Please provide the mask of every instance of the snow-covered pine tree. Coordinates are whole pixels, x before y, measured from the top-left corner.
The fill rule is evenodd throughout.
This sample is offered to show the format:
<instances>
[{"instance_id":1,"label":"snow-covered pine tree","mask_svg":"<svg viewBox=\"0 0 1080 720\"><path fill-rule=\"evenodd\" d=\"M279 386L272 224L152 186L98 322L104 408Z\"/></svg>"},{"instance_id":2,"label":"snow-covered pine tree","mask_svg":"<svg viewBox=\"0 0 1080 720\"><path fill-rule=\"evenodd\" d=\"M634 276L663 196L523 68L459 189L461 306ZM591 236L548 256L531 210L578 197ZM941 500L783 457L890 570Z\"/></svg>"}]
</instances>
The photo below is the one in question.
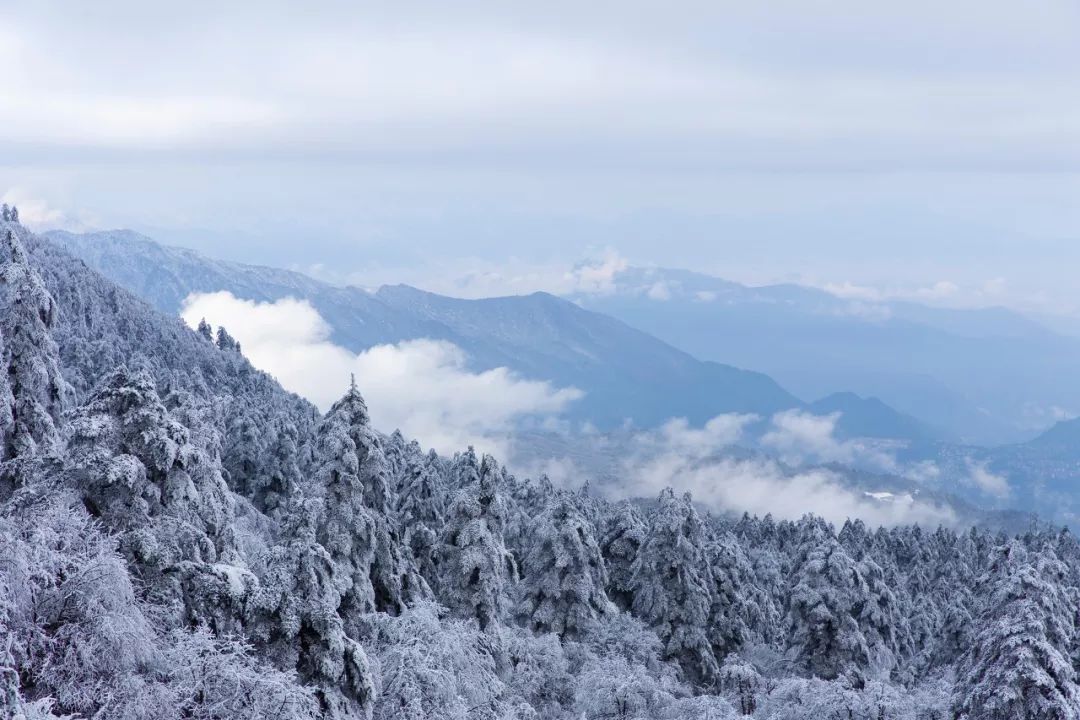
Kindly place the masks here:
<instances>
[{"instance_id":1,"label":"snow-covered pine tree","mask_svg":"<svg viewBox=\"0 0 1080 720\"><path fill-rule=\"evenodd\" d=\"M630 501L624 501L608 507L602 522L602 534L600 545L608 576L607 594L622 610L631 609L633 599L632 584L633 566L640 548L648 534L648 524L636 507Z\"/></svg>"},{"instance_id":2,"label":"snow-covered pine tree","mask_svg":"<svg viewBox=\"0 0 1080 720\"><path fill-rule=\"evenodd\" d=\"M553 632L572 639L587 634L599 619L616 611L605 592L607 580L602 556L591 526L577 508L573 499L567 492L555 492L546 507L531 525L521 567L519 617L525 626L537 632Z\"/></svg>"},{"instance_id":3,"label":"snow-covered pine tree","mask_svg":"<svg viewBox=\"0 0 1080 720\"><path fill-rule=\"evenodd\" d=\"M1014 541L996 551L997 557L981 586L988 595L977 625L978 629L971 646L962 658L954 696L953 711L957 720L1070 720L1080 717L1080 690L1069 652L1076 635L1076 608L1069 603L1063 591L1066 569L1050 548L1030 554L1019 542Z\"/></svg>"},{"instance_id":4,"label":"snow-covered pine tree","mask_svg":"<svg viewBox=\"0 0 1080 720\"><path fill-rule=\"evenodd\" d=\"M406 446L403 459L404 466L395 495L395 512L397 521L400 525L403 542L407 545L422 575L426 578L436 578L435 554L445 521L446 511L446 489L439 471L438 458L432 451L426 455L421 453L420 447L414 440Z\"/></svg>"},{"instance_id":5,"label":"snow-covered pine tree","mask_svg":"<svg viewBox=\"0 0 1080 720\"><path fill-rule=\"evenodd\" d=\"M733 535L724 531L704 545L704 556L709 568L711 600L708 633L716 657L721 658L730 653L738 651L745 643L765 641L780 614L774 602L755 577L754 570L744 551Z\"/></svg>"},{"instance_id":6,"label":"snow-covered pine tree","mask_svg":"<svg viewBox=\"0 0 1080 720\"><path fill-rule=\"evenodd\" d=\"M506 499L507 514L504 535L507 547L513 554L516 562L520 565L528 546L533 522L547 508L549 501L555 494L554 486L545 474L534 480L528 479L519 482L515 479L504 484L503 489Z\"/></svg>"},{"instance_id":7,"label":"snow-covered pine tree","mask_svg":"<svg viewBox=\"0 0 1080 720\"><path fill-rule=\"evenodd\" d=\"M870 662L870 649L859 625L857 609L868 601L867 588L856 563L831 535L820 536L816 533L809 537L794 577L787 608L788 654L795 667L827 681L843 677L858 687L865 683Z\"/></svg>"},{"instance_id":8,"label":"snow-covered pine tree","mask_svg":"<svg viewBox=\"0 0 1080 720\"><path fill-rule=\"evenodd\" d=\"M219 326L216 339L216 344L219 349L241 353L241 348L240 343L230 334L226 330L223 326Z\"/></svg>"},{"instance_id":9,"label":"snow-covered pine tree","mask_svg":"<svg viewBox=\"0 0 1080 720\"><path fill-rule=\"evenodd\" d=\"M410 452L409 444L399 429L395 429L391 434L382 438L383 453L387 467L387 475L391 480L389 490L391 494L396 490L401 478L405 471L408 453Z\"/></svg>"},{"instance_id":10,"label":"snow-covered pine tree","mask_svg":"<svg viewBox=\"0 0 1080 720\"><path fill-rule=\"evenodd\" d=\"M478 463L474 450L470 448L455 459L452 472L459 484L450 506L439 552L439 600L459 616L477 621L481 629L485 630L501 621L509 608L509 594L517 573L513 557L504 544L506 517L505 501L500 490L503 475L494 459L487 455Z\"/></svg>"},{"instance_id":11,"label":"snow-covered pine tree","mask_svg":"<svg viewBox=\"0 0 1080 720\"><path fill-rule=\"evenodd\" d=\"M430 591L409 557L404 554L400 541L387 519L388 501L386 468L379 437L370 426L366 405L354 384L342 399L332 406L316 430L312 493L322 498L323 506L318 529L318 540L329 552L334 562L345 571L348 582L342 593L343 613L348 624L357 615L378 610L393 613L400 612L412 601L429 597Z\"/></svg>"},{"instance_id":12,"label":"snow-covered pine tree","mask_svg":"<svg viewBox=\"0 0 1080 720\"><path fill-rule=\"evenodd\" d=\"M5 241L6 260L0 270L0 334L3 338L3 356L0 360L0 374L6 376L7 388L0 388L0 408L5 411L0 421L0 461L40 454L51 454L59 451L61 440L60 428L65 410L70 406L73 394L61 372L58 349L51 333L58 309L40 276L30 264L20 238L8 229ZM8 391L11 399L9 407L4 407Z\"/></svg>"},{"instance_id":13,"label":"snow-covered pine tree","mask_svg":"<svg viewBox=\"0 0 1080 720\"><path fill-rule=\"evenodd\" d=\"M864 557L856 564L866 589L865 599L853 609L870 652L869 674L880 680L888 679L900 666L901 659L910 655L911 642L908 635L909 629L902 614L896 593L890 585L881 567L872 558Z\"/></svg>"},{"instance_id":14,"label":"snow-covered pine tree","mask_svg":"<svg viewBox=\"0 0 1080 720\"><path fill-rule=\"evenodd\" d=\"M223 453L227 481L234 492L248 499L262 512L278 520L288 498L297 491L302 483L299 446L300 431L293 417L272 406L264 406L247 398L236 398L228 406Z\"/></svg>"},{"instance_id":15,"label":"snow-covered pine tree","mask_svg":"<svg viewBox=\"0 0 1080 720\"><path fill-rule=\"evenodd\" d=\"M205 318L202 318L198 324L197 329L197 333L203 338L209 342L213 342L214 340L212 328Z\"/></svg>"},{"instance_id":16,"label":"snow-covered pine tree","mask_svg":"<svg viewBox=\"0 0 1080 720\"><path fill-rule=\"evenodd\" d=\"M344 593L353 587L352 567L335 564L329 551L316 541L316 526L323 511L322 502L298 494L290 497L281 541L269 548L257 562L259 584L246 608L245 629L259 648L269 656L277 666L295 670L302 681L315 687L322 711L327 720L348 720L359 717L370 718L377 693L377 673L361 644L347 633L340 611Z\"/></svg>"},{"instance_id":17,"label":"snow-covered pine tree","mask_svg":"<svg viewBox=\"0 0 1080 720\"><path fill-rule=\"evenodd\" d=\"M669 487L660 494L658 505L650 519L649 532L640 548L632 570L631 589L633 596L633 612L655 630L664 643L666 658L677 660L692 684L699 687L708 687L715 683L719 667L708 638L711 576L704 556L705 530L688 494L678 498Z\"/></svg>"},{"instance_id":18,"label":"snow-covered pine tree","mask_svg":"<svg viewBox=\"0 0 1080 720\"><path fill-rule=\"evenodd\" d=\"M190 429L178 421L161 402L154 382L148 372L120 367L103 380L85 404L73 414L68 433L69 454L64 470L67 484L78 493L83 505L120 539L120 547L136 577L143 582L154 601L170 608L174 622L210 621L211 615L226 618L226 604L243 600L230 591L232 574L244 572L242 567L233 568L240 560L236 549L233 524L234 499L223 478L214 444L216 435L198 427Z\"/></svg>"},{"instance_id":19,"label":"snow-covered pine tree","mask_svg":"<svg viewBox=\"0 0 1080 720\"><path fill-rule=\"evenodd\" d=\"M375 720L456 720L464 718L513 718L517 716L503 706L508 687L499 676L489 637L470 622L443 617L445 610L433 603L420 603L396 617L380 614L372 617L369 645L379 661L381 682L374 715Z\"/></svg>"},{"instance_id":20,"label":"snow-covered pine tree","mask_svg":"<svg viewBox=\"0 0 1080 720\"><path fill-rule=\"evenodd\" d=\"M0 467L9 457L14 455L13 439L15 434L15 399L6 373L2 364L2 360L7 357L7 353L2 324L0 322ZM0 471L0 480L4 485L8 485L8 480L2 477L10 473ZM11 487L5 490L10 491Z\"/></svg>"},{"instance_id":21,"label":"snow-covered pine tree","mask_svg":"<svg viewBox=\"0 0 1080 720\"><path fill-rule=\"evenodd\" d=\"M212 559L232 513L232 499L214 458L192 442L192 432L174 418L159 398L153 379L147 372L120 367L104 378L91 396L73 413L68 441L71 451L66 472L71 485L79 491L85 505L110 528L121 531L143 527L155 516L167 515L205 535L211 546L192 545L190 536L174 549L183 556L206 553Z\"/></svg>"}]
</instances>

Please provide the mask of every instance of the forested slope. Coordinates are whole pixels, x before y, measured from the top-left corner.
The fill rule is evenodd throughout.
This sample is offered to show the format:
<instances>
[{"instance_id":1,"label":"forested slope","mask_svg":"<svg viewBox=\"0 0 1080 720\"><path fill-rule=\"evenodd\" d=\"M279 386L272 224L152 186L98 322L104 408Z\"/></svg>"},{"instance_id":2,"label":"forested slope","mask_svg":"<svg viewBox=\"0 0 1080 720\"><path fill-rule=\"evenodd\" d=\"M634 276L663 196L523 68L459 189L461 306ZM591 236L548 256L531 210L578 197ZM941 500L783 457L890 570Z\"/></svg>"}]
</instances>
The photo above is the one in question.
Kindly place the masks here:
<instances>
[{"instance_id":1,"label":"forested slope","mask_svg":"<svg viewBox=\"0 0 1080 720\"><path fill-rule=\"evenodd\" d=\"M854 520L837 529L809 516L797 522L709 517L669 490L646 503L614 502L509 475L496 459L465 450L445 458L371 427L359 379L324 416L251 367L227 333L193 332L148 307L15 222L0 225L0 662L0 716L27 718L619 718L1076 718L1080 712L1076 675L1080 546L1068 532L1008 537L921 527L869 528Z\"/></svg>"}]
</instances>

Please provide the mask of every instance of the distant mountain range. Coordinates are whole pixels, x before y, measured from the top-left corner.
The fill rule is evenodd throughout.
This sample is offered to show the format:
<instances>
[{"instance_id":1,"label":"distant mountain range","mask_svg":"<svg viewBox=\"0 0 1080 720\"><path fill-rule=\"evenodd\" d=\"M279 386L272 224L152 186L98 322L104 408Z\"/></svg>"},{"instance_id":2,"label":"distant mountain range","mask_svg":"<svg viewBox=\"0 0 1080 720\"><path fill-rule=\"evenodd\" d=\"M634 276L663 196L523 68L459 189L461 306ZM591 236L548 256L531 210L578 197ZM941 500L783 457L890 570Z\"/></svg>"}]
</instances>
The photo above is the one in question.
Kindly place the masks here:
<instances>
[{"instance_id":1,"label":"distant mountain range","mask_svg":"<svg viewBox=\"0 0 1080 720\"><path fill-rule=\"evenodd\" d=\"M1080 407L1080 340L1049 331L1037 322L1004 308L961 310L932 307L910 302L865 300L839 297L819 289L790 285L752 287L693 272L655 268L629 268L617 274L609 292L573 295L579 305L616 317L700 358L763 371L800 397L816 397L841 389L876 398L963 443L994 444L1027 440Z\"/></svg>"},{"instance_id":2,"label":"distant mountain range","mask_svg":"<svg viewBox=\"0 0 1080 720\"><path fill-rule=\"evenodd\" d=\"M357 288L331 286L295 272L211 260L188 250L165 247L127 230L83 235L53 232L49 237L117 283L145 299L166 313L177 314L188 294L226 290L241 298L266 302L288 297L307 299L333 329L332 341L357 353L375 345L426 337L451 342L465 350L475 371L505 366L524 376L582 389L586 395L569 408L568 417L589 421L602 429L618 427L628 420L647 428L673 417L684 417L697 425L722 412L754 413L765 416L784 409L804 407L802 402L765 375L714 362L704 362L622 322L545 293L478 300L462 300L429 293L404 285L386 286L373 293Z\"/></svg>"},{"instance_id":3,"label":"distant mountain range","mask_svg":"<svg viewBox=\"0 0 1080 720\"><path fill-rule=\"evenodd\" d=\"M783 409L801 409L818 414L840 413L836 433L848 437L863 436L925 441L940 438L941 430L896 411L879 400L862 398L850 392L836 393L808 405L766 375L715 362L701 360L623 322L546 293L476 300L455 299L402 285L380 287L375 293L360 288L333 286L292 271L213 260L189 250L163 246L137 233L122 230L84 234L52 232L50 238L114 281L168 313L178 314L188 294L226 290L238 297L264 302L289 297L308 299L332 328L332 341L357 353L376 345L424 337L450 341L465 350L475 371L505 366L527 377L585 390L585 396L570 407L568 417L590 421L601 429L620 427L628 418L639 427L652 427L673 417L685 417L695 425L726 412L755 413L765 418Z\"/></svg>"}]
</instances>

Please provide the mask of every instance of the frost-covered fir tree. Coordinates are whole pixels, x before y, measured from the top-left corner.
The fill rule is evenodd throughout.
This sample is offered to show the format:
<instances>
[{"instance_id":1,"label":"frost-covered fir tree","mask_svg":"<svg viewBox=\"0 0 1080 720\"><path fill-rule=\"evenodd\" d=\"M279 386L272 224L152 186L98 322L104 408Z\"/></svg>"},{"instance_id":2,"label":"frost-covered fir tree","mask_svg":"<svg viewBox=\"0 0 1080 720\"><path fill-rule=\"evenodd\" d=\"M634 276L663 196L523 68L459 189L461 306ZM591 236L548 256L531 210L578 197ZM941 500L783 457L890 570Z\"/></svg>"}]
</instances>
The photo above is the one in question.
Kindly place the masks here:
<instances>
[{"instance_id":1,"label":"frost-covered fir tree","mask_svg":"<svg viewBox=\"0 0 1080 720\"><path fill-rule=\"evenodd\" d=\"M317 709L311 691L296 684L294 674L282 671L253 655L249 646L235 637L213 637L205 628L161 627L161 610L147 603L116 550L116 540L91 519L78 499L52 484L35 482L21 488L9 502L0 506L0 623L5 641L0 647L0 682L13 676L19 687L4 683L6 697L15 697L5 710L17 707L23 714L1 715L29 720L68 716L157 720L164 718L278 717L291 720L314 720Z\"/></svg>"},{"instance_id":2,"label":"frost-covered fir tree","mask_svg":"<svg viewBox=\"0 0 1080 720\"><path fill-rule=\"evenodd\" d=\"M997 558L982 586L989 594L978 622L978 630L970 648L961 660L959 676L954 695L954 715L960 720L1065 720L1080 717L1080 690L1069 654L1076 632L1076 608L1068 600L1063 591L1066 569L1050 548L1030 555L1019 543L1013 542L997 551Z\"/></svg>"},{"instance_id":3,"label":"frost-covered fir tree","mask_svg":"<svg viewBox=\"0 0 1080 720\"><path fill-rule=\"evenodd\" d=\"M872 558L864 557L856 563L866 589L865 599L853 609L870 652L870 673L880 679L887 679L896 671L902 657L911 655L912 646L909 634L910 630L901 613L901 608L896 595L882 568Z\"/></svg>"},{"instance_id":4,"label":"frost-covered fir tree","mask_svg":"<svg viewBox=\"0 0 1080 720\"><path fill-rule=\"evenodd\" d=\"M629 610L632 605L633 596L632 587L633 566L640 548L648 534L648 524L636 507L630 501L624 501L608 508L602 523L602 536L599 543L605 561L608 577L607 595L622 609Z\"/></svg>"},{"instance_id":5,"label":"frost-covered fir tree","mask_svg":"<svg viewBox=\"0 0 1080 720\"><path fill-rule=\"evenodd\" d=\"M3 372L4 368L0 364L0 466L11 456L14 456L14 447L12 441L15 435L15 399L9 382L7 373ZM2 323L0 323L0 359L7 358L7 353L5 339L3 335Z\"/></svg>"},{"instance_id":6,"label":"frost-covered fir tree","mask_svg":"<svg viewBox=\"0 0 1080 720\"><path fill-rule=\"evenodd\" d=\"M178 421L162 403L150 374L121 367L106 377L84 405L73 414L68 433L69 456L65 468L66 483L78 493L84 506L110 530L119 534L121 548L139 577L152 589L158 602L166 604L180 617L196 611L195 596L216 595L227 588L228 578L221 575L237 560L233 529L234 498L223 479L213 441L201 446L195 438L208 438L201 428L190 429ZM211 613L217 600L208 598Z\"/></svg>"},{"instance_id":7,"label":"frost-covered fir tree","mask_svg":"<svg viewBox=\"0 0 1080 720\"><path fill-rule=\"evenodd\" d=\"M322 511L321 502L296 495L290 498L282 541L269 548L256 562L259 582L247 605L245 619L246 630L257 644L278 666L295 670L303 682L315 687L322 711L328 720L350 720L357 717L371 717L377 690L376 674L372 662L359 642L348 634L340 612L344 595L353 585L352 568L336 564L327 549L316 541L316 526Z\"/></svg>"},{"instance_id":8,"label":"frost-covered fir tree","mask_svg":"<svg viewBox=\"0 0 1080 720\"><path fill-rule=\"evenodd\" d=\"M744 550L730 533L724 533L706 543L704 549L705 561L709 568L711 600L708 633L716 657L721 658L730 653L737 651L746 643L767 641L779 612L774 602L763 589L755 576L753 568Z\"/></svg>"},{"instance_id":9,"label":"frost-covered fir tree","mask_svg":"<svg viewBox=\"0 0 1080 720\"><path fill-rule=\"evenodd\" d=\"M223 326L219 326L216 340L216 344L219 349L241 353L241 348L240 343L230 334L226 330Z\"/></svg>"},{"instance_id":10,"label":"frost-covered fir tree","mask_svg":"<svg viewBox=\"0 0 1080 720\"><path fill-rule=\"evenodd\" d=\"M348 583L343 592L343 612L348 622L352 616L377 610L394 613L401 612L411 601L426 598L430 592L423 578L417 573L410 557L406 556L398 536L387 520L386 513L388 506L386 466L378 436L370 426L366 405L354 384L342 399L332 406L317 429L314 451L313 493L321 497L323 505L318 528L318 540L329 552L334 562L345 571Z\"/></svg>"},{"instance_id":11,"label":"frost-covered fir tree","mask_svg":"<svg viewBox=\"0 0 1080 720\"><path fill-rule=\"evenodd\" d=\"M227 526L232 512L232 500L214 457L192 442L192 431L176 420L162 402L153 379L147 372L120 367L110 373L72 417L68 441L71 450L67 472L69 481L82 495L84 504L111 528L121 531L141 527L153 517L167 514L215 535ZM180 553L199 552L197 548L177 546Z\"/></svg>"},{"instance_id":12,"label":"frost-covered fir tree","mask_svg":"<svg viewBox=\"0 0 1080 720\"><path fill-rule=\"evenodd\" d=\"M550 500L555 494L554 486L545 474L534 480L528 479L520 482L515 478L505 484L503 489L506 496L507 515L504 535L507 547L513 554L516 562L520 564L529 544L532 524L546 509Z\"/></svg>"},{"instance_id":13,"label":"frost-covered fir tree","mask_svg":"<svg viewBox=\"0 0 1080 720\"><path fill-rule=\"evenodd\" d=\"M21 241L12 231L7 230L4 249L5 261L0 269L0 335L3 339L0 370L6 377L6 388L0 388L0 409L5 413L0 419L0 460L59 452L61 438L59 430L64 412L70 404L73 393L61 374L58 349L51 333L58 311L57 306L39 274L31 265Z\"/></svg>"},{"instance_id":14,"label":"frost-covered fir tree","mask_svg":"<svg viewBox=\"0 0 1080 720\"><path fill-rule=\"evenodd\" d=\"M711 576L703 554L705 530L689 496L677 497L669 487L660 494L658 505L651 518L648 534L634 562L631 586L633 597L633 612L655 630L665 645L665 657L678 661L692 683L698 686L708 686L715 682L719 665L712 651L708 636Z\"/></svg>"},{"instance_id":15,"label":"frost-covered fir tree","mask_svg":"<svg viewBox=\"0 0 1080 720\"><path fill-rule=\"evenodd\" d=\"M471 447L455 459L452 472L459 485L449 509L441 545L438 554L439 600L459 616L476 620L483 631L502 619L509 608L511 585L516 578L517 572L513 558L504 543L506 516L505 500L501 492L502 472L493 458L485 455L480 463Z\"/></svg>"},{"instance_id":16,"label":"frost-covered fir tree","mask_svg":"<svg viewBox=\"0 0 1080 720\"><path fill-rule=\"evenodd\" d=\"M867 588L856 563L831 535L816 540L813 534L808 541L794 578L787 609L789 656L796 667L817 677L832 680L843 677L856 685L862 685L867 678L871 652L859 623L858 610L868 599Z\"/></svg>"},{"instance_id":17,"label":"frost-covered fir tree","mask_svg":"<svg viewBox=\"0 0 1080 720\"><path fill-rule=\"evenodd\" d=\"M537 632L554 632L564 637L576 638L588 633L599 619L615 611L605 592L607 580L602 556L591 526L580 512L568 493L558 491L550 499L547 507L531 525L521 566L519 617L526 626Z\"/></svg>"},{"instance_id":18,"label":"frost-covered fir tree","mask_svg":"<svg viewBox=\"0 0 1080 720\"><path fill-rule=\"evenodd\" d=\"M402 529L402 539L409 549L422 575L426 578L435 578L435 554L445 521L446 509L446 489L439 471L437 455L432 451L426 455L421 453L419 445L414 441L406 446L403 459L403 468L395 494L395 512Z\"/></svg>"},{"instance_id":19,"label":"frost-covered fir tree","mask_svg":"<svg viewBox=\"0 0 1080 720\"><path fill-rule=\"evenodd\" d=\"M198 324L197 329L197 333L203 338L209 342L213 342L214 340L212 328L205 318L202 318Z\"/></svg>"},{"instance_id":20,"label":"frost-covered fir tree","mask_svg":"<svg viewBox=\"0 0 1080 720\"><path fill-rule=\"evenodd\" d=\"M300 444L300 431L294 419L274 406L268 407L239 398L229 404L224 439L224 467L230 488L253 503L262 512L279 519L289 497L297 492L302 482Z\"/></svg>"},{"instance_id":21,"label":"frost-covered fir tree","mask_svg":"<svg viewBox=\"0 0 1080 720\"><path fill-rule=\"evenodd\" d=\"M383 452L388 470L388 476L397 482L405 472L408 455L411 451L409 443L398 428L389 435L383 437ZM396 482L391 482L391 494L396 488ZM355 383L355 377L353 377L353 383Z\"/></svg>"}]
</instances>

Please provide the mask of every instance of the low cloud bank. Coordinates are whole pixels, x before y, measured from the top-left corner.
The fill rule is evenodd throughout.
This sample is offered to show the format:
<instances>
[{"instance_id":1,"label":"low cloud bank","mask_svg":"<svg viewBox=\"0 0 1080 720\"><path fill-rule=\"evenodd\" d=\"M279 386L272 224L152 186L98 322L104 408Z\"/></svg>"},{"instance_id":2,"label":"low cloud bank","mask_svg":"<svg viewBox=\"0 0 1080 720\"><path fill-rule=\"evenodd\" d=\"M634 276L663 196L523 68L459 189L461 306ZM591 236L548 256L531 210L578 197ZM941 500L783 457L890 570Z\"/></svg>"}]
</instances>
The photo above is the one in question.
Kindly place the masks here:
<instances>
[{"instance_id":1,"label":"low cloud bank","mask_svg":"<svg viewBox=\"0 0 1080 720\"><path fill-rule=\"evenodd\" d=\"M859 518L873 526L918 523L934 526L955 524L956 516L949 508L908 495L870 494L864 490L846 486L840 474L822 468L788 471L778 461L768 458L740 459L716 455L725 446L740 441L742 430L753 417L723 414L709 421L703 429L692 428L684 421L670 422L658 432L641 434L637 447L653 449L652 454L631 456L622 464L622 482L605 489L613 495L652 496L669 486L692 493L695 499L715 511L763 515L770 513L777 518L796 519L810 512L838 525L849 518ZM836 419L788 412L776 415L764 437L783 452L785 461L798 466L808 460L807 453L820 458L823 454L838 462L855 460L866 448L837 440L833 435ZM872 460L892 460L874 453Z\"/></svg>"},{"instance_id":2,"label":"low cloud bank","mask_svg":"<svg viewBox=\"0 0 1080 720\"><path fill-rule=\"evenodd\" d=\"M839 412L821 416L798 410L789 410L773 415L771 429L761 438L761 445L775 452L785 463L796 465L812 462L838 463L858 466L884 472L897 473L900 469L893 455L872 441L864 439L839 440L836 435L836 425L841 416Z\"/></svg>"},{"instance_id":3,"label":"low cloud bank","mask_svg":"<svg viewBox=\"0 0 1080 720\"><path fill-rule=\"evenodd\" d=\"M271 374L286 388L306 398L325 410L344 393L353 373L368 405L375 425L385 431L399 430L442 452L453 452L471 444L486 452L504 452L515 421L526 416L556 415L583 393L573 388L557 388L546 382L523 379L504 367L475 373L468 369L466 353L450 342L419 338L391 345L379 345L357 354L330 342L331 327L307 301L286 298L271 303L239 299L227 292L191 295L185 302L181 317L193 328L203 317L214 326L223 326L240 342L245 356L258 368Z\"/></svg>"},{"instance_id":4,"label":"low cloud bank","mask_svg":"<svg viewBox=\"0 0 1080 720\"><path fill-rule=\"evenodd\" d=\"M573 489L590 479L592 489L613 500L631 497L653 498L665 487L691 492L696 501L718 513L752 514L794 520L811 513L839 525L849 518L859 518L873 527L917 523L932 527L958 525L959 519L950 507L893 486L854 486L844 471L821 467L815 463L848 461L871 465L876 472L886 472L881 464L910 481L929 484L937 480L942 471L932 461L901 466L894 457L869 443L835 438L835 419L784 412L771 418L763 435L775 447L782 449L783 457L755 454L746 448L754 444L747 431L762 418L754 415L726 414L716 416L700 427L691 426L685 419L674 419L653 430L602 434L586 428L577 433L564 430L550 440L547 454L525 451L513 468L525 477L546 474L555 483Z\"/></svg>"},{"instance_id":5,"label":"low cloud bank","mask_svg":"<svg viewBox=\"0 0 1080 720\"><path fill-rule=\"evenodd\" d=\"M1006 499L1011 493L1011 489L1005 476L991 472L985 462L979 462L970 459L967 461L968 475L967 482L981 491L997 499Z\"/></svg>"}]
</instances>

